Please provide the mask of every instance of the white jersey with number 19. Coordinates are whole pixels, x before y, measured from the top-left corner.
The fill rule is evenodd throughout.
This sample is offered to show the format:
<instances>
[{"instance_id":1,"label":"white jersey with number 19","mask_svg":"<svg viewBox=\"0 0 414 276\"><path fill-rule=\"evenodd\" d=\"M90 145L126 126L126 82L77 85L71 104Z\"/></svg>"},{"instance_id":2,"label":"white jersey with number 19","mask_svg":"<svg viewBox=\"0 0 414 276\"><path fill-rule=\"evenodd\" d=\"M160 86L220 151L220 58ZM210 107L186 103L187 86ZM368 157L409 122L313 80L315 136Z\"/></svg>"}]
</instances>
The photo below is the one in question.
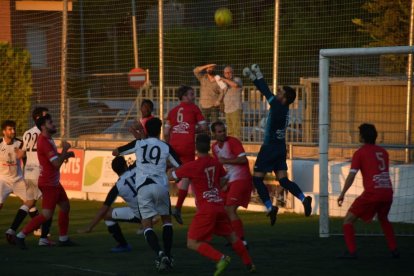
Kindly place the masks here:
<instances>
[{"instance_id":1,"label":"white jersey with number 19","mask_svg":"<svg viewBox=\"0 0 414 276\"><path fill-rule=\"evenodd\" d=\"M37 153L37 141L40 134L40 130L35 126L23 133L23 149L26 153L27 160L24 169L24 175L25 179L29 179L37 182L40 172L40 167L38 158Z\"/></svg>"},{"instance_id":2,"label":"white jersey with number 19","mask_svg":"<svg viewBox=\"0 0 414 276\"><path fill-rule=\"evenodd\" d=\"M168 180L166 172L167 164L167 160L173 167L177 167L180 165L180 161L170 146L166 143L156 138L151 137L143 140L137 140L118 148L119 154L124 155L132 153L136 153L136 188L140 187L144 183L147 178L150 178L157 183L161 184L168 189Z\"/></svg>"}]
</instances>

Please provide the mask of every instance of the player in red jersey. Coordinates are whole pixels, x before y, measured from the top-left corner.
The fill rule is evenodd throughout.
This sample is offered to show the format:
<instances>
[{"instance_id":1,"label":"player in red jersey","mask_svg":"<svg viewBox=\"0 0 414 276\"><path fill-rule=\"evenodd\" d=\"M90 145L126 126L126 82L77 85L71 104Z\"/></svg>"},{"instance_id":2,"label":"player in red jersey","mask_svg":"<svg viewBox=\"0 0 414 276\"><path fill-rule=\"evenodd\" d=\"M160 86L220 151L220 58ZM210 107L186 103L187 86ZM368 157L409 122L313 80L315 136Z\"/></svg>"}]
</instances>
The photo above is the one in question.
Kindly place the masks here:
<instances>
[{"instance_id":1,"label":"player in red jersey","mask_svg":"<svg viewBox=\"0 0 414 276\"><path fill-rule=\"evenodd\" d=\"M388 219L388 215L392 204L393 196L393 192L391 180L389 174L389 160L387 151L379 146L375 145L377 134L375 126L370 124L363 124L359 126L360 140L364 145L355 152L352 159L351 169L346 179L344 187L340 195L337 200L340 207L343 202L345 194L352 184L358 171L360 170L363 178L363 182L364 192L353 202L344 219L343 228L345 242L348 250L340 258L354 259L357 258L356 251L355 233L353 224L359 218L369 223L375 215L377 215L385 236L389 248L393 257L398 258L399 254L392 226Z\"/></svg>"},{"instance_id":2,"label":"player in red jersey","mask_svg":"<svg viewBox=\"0 0 414 276\"><path fill-rule=\"evenodd\" d=\"M139 132L143 132L147 137L147 131L145 126L146 122L154 117L152 114L154 107L154 105L152 101L148 99L144 99L141 103L140 111L141 113L141 118L132 125L128 130L131 134L133 134L136 139L141 139L142 137Z\"/></svg>"},{"instance_id":3,"label":"player in red jersey","mask_svg":"<svg viewBox=\"0 0 414 276\"><path fill-rule=\"evenodd\" d=\"M177 91L180 104L171 110L170 111L167 117L164 134L164 140L171 145L174 150L183 164L195 160L195 136L197 125L202 131L207 131L207 127L206 122L198 106L194 105L195 95L193 88L188 86L181 86ZM172 212L178 223L182 224L181 211L182 202L177 201L176 207ZM188 186L190 180L183 178L178 186L180 187L181 185Z\"/></svg>"},{"instance_id":4,"label":"player in red jersey","mask_svg":"<svg viewBox=\"0 0 414 276\"><path fill-rule=\"evenodd\" d=\"M211 131L217 141L212 145L212 152L214 157L218 159L221 164L223 164L227 172L228 180L227 184L223 190L222 195L225 201L225 209L230 219L233 229L239 238L244 241L245 246L243 224L237 213L238 206L241 206L247 208L250 200L252 189L252 178L247 157L242 144L238 139L227 135L224 123L220 121L216 121L211 126Z\"/></svg>"},{"instance_id":5,"label":"player in red jersey","mask_svg":"<svg viewBox=\"0 0 414 276\"><path fill-rule=\"evenodd\" d=\"M169 177L177 180L184 177L189 178L192 182L194 192L197 206L197 211L189 227L187 239L187 247L216 262L217 262L215 275L220 275L230 262L230 258L212 247L209 243L213 235L222 236L230 242L235 252L239 255L249 271L254 272L255 268L247 250L243 243L234 232L232 228L228 217L224 209L224 201L220 194L221 187L226 181L224 168L218 161L209 155L210 145L210 137L205 134L198 134L196 141L196 146L198 159L187 163L178 168L169 171ZM189 187L180 187L184 191Z\"/></svg>"},{"instance_id":6,"label":"player in red jersey","mask_svg":"<svg viewBox=\"0 0 414 276\"><path fill-rule=\"evenodd\" d=\"M39 117L36 121L36 125L41 131L37 144L37 153L41 170L38 181L38 185L43 197L42 202L42 212L31 220L16 236L16 244L22 249L27 249L25 242L25 236L37 229L42 224L52 218L56 204L60 207L58 222L59 228L59 246L69 246L76 245L68 238L69 214L70 206L68 198L64 189L60 182L60 167L69 157L74 157L74 153L69 151L71 145L65 141L62 141L62 154L57 153L57 149L52 137L57 131L50 114Z\"/></svg>"}]
</instances>

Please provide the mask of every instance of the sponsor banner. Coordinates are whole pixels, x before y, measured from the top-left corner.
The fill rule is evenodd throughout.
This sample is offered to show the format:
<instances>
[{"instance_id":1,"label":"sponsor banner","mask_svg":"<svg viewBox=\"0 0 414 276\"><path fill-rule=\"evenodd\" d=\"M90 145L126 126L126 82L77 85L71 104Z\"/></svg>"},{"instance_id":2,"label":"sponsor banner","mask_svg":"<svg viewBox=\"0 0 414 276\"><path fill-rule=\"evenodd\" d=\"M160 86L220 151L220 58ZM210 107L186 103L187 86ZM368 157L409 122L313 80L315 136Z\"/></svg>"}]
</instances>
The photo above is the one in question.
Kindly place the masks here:
<instances>
[{"instance_id":1,"label":"sponsor banner","mask_svg":"<svg viewBox=\"0 0 414 276\"><path fill-rule=\"evenodd\" d=\"M82 192L104 193L108 193L109 191L118 179L118 175L113 171L111 167L111 163L114 158L111 151L85 151L84 165L83 186ZM124 156L127 161L128 165L132 164L135 160L135 154Z\"/></svg>"},{"instance_id":2,"label":"sponsor banner","mask_svg":"<svg viewBox=\"0 0 414 276\"><path fill-rule=\"evenodd\" d=\"M70 191L81 191L82 189L83 174L84 160L84 149L76 149L72 148L69 150L74 152L75 156L74 158L69 158L67 162L63 163L60 169L60 181L65 190ZM61 152L61 149L58 151Z\"/></svg>"}]
</instances>

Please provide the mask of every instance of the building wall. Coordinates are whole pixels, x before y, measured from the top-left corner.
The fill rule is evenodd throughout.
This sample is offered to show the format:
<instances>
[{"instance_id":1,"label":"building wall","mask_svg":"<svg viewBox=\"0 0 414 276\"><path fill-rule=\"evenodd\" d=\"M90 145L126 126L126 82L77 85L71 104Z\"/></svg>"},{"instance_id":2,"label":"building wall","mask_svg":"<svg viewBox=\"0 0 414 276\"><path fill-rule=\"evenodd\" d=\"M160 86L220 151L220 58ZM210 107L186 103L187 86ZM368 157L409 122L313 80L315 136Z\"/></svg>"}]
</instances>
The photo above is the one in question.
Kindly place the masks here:
<instances>
[{"instance_id":1,"label":"building wall","mask_svg":"<svg viewBox=\"0 0 414 276\"><path fill-rule=\"evenodd\" d=\"M61 29L62 13L59 11L29 11L31 10L20 11L16 10L15 1L11 1L11 6L12 28L11 26L12 42L14 46L28 49L32 55L34 51L44 54L45 59L45 63L41 65L32 64L33 92L33 98L34 102L41 102L45 105L52 104L57 104L59 100L60 90L61 38ZM28 45L28 33L33 31L44 34L44 45Z\"/></svg>"},{"instance_id":2,"label":"building wall","mask_svg":"<svg viewBox=\"0 0 414 276\"><path fill-rule=\"evenodd\" d=\"M1 0L0 3L0 41L5 42L11 42L11 18L10 1L8 0Z\"/></svg>"}]
</instances>

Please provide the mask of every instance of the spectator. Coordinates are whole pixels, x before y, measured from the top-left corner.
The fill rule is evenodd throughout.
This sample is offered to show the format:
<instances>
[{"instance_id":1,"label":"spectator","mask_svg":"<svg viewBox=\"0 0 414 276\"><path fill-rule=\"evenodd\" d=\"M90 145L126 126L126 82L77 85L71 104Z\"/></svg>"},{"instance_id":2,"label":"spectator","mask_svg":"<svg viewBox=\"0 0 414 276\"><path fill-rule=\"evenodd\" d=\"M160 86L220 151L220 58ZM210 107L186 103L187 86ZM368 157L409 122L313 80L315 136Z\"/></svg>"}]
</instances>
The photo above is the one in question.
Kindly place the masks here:
<instances>
[{"instance_id":1,"label":"spectator","mask_svg":"<svg viewBox=\"0 0 414 276\"><path fill-rule=\"evenodd\" d=\"M203 114L208 123L218 120L219 114L219 108L222 97L223 92L220 88L215 78L215 74L214 70L217 64L206 64L208 65L198 66L193 70L194 74L200 83L200 98L199 103ZM202 72L205 71L205 73Z\"/></svg>"},{"instance_id":2,"label":"spectator","mask_svg":"<svg viewBox=\"0 0 414 276\"><path fill-rule=\"evenodd\" d=\"M228 135L241 139L241 134L240 130L242 119L242 88L243 84L241 78L233 76L233 68L230 66L226 66L223 72L225 77L219 79L227 85L226 90L224 94L224 109Z\"/></svg>"}]
</instances>

